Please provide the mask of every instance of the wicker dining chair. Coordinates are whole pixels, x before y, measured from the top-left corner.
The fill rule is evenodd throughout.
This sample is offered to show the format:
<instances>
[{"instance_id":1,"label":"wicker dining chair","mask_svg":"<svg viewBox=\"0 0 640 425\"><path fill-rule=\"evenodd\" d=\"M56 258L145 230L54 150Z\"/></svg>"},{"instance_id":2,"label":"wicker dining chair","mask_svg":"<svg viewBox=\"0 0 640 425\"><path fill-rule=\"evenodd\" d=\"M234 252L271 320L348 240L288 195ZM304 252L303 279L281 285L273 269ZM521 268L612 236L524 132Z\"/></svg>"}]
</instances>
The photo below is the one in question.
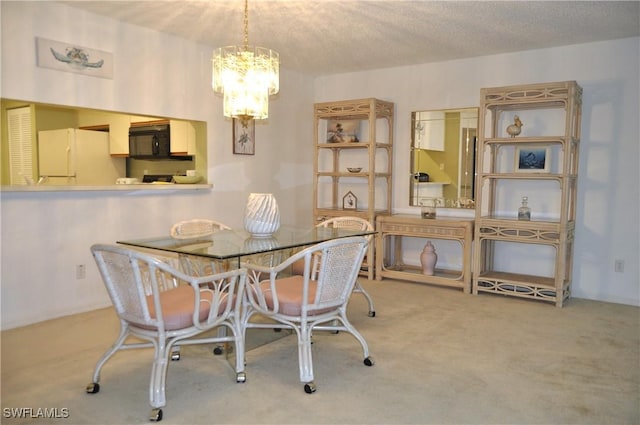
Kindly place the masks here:
<instances>
[{"instance_id":1,"label":"wicker dining chair","mask_svg":"<svg viewBox=\"0 0 640 425\"><path fill-rule=\"evenodd\" d=\"M304 383L304 391L311 394L317 390L314 382L311 333L314 329L344 331L354 336L360 343L364 352L364 364L370 366L374 364L373 358L369 355L369 348L364 338L347 319L347 305L353 289L369 242L367 237L357 236L330 240L309 247L297 253L278 265L271 267L262 266L258 264L245 264L249 274L249 283L245 291L245 300L242 316L242 326L243 332L251 328L265 328L272 329L277 326L294 329L297 335L300 381ZM303 260L304 268L302 275L292 275L288 273L292 264L300 260ZM256 314L275 320L279 324L251 322L251 317Z\"/></svg>"},{"instance_id":2,"label":"wicker dining chair","mask_svg":"<svg viewBox=\"0 0 640 425\"><path fill-rule=\"evenodd\" d=\"M362 218L353 216L340 216L320 222L316 227L329 227L356 230L374 230L373 225L368 221ZM358 280L356 281L353 292L362 294L366 298L369 307L368 316L374 318L376 314L373 300L369 293L364 289ZM300 261L292 266L292 272L298 274L302 274L302 264ZM370 244L373 237L373 235L367 236Z\"/></svg>"},{"instance_id":3,"label":"wicker dining chair","mask_svg":"<svg viewBox=\"0 0 640 425\"><path fill-rule=\"evenodd\" d=\"M194 219L181 221L174 224L171 229L171 236L176 239L185 239L194 238L211 235L215 232L222 230L230 230L230 227L218 221L210 219Z\"/></svg>"},{"instance_id":4,"label":"wicker dining chair","mask_svg":"<svg viewBox=\"0 0 640 425\"><path fill-rule=\"evenodd\" d=\"M171 238L182 240L204 238L216 232L224 230L230 230L230 227L216 220L200 218L196 219L180 221L174 224L170 231ZM210 261L202 257L180 254L179 259L181 266L186 273L196 275L204 275L223 271L227 269L226 264L213 260Z\"/></svg>"},{"instance_id":5,"label":"wicker dining chair","mask_svg":"<svg viewBox=\"0 0 640 425\"><path fill-rule=\"evenodd\" d=\"M120 321L120 332L115 342L97 362L91 383L87 385L86 392L92 394L100 391L100 372L108 360L119 350L149 347L155 349L149 386L151 413L149 419L156 422L162 420L162 407L166 406L165 389L169 354L174 346L234 342L236 355L235 369L237 382L243 382L247 379L244 370L244 336L240 324L240 314L247 273L244 268L206 276L189 276L176 269L163 260L135 250L118 246L95 244L91 249L104 283ZM221 336L200 335L222 325L231 331L229 335ZM129 337L135 337L147 342L127 341Z\"/></svg>"},{"instance_id":6,"label":"wicker dining chair","mask_svg":"<svg viewBox=\"0 0 640 425\"><path fill-rule=\"evenodd\" d=\"M225 224L217 220L201 218L180 221L173 224L170 230L171 237L178 240L183 240L204 238L216 232L224 230L230 230L231 228ZM196 276L202 276L229 270L227 262L215 260L209 260L203 257L184 254L178 254L178 261L183 272ZM173 362L181 359L180 347L174 347L171 356ZM223 354L224 350L223 345L218 345L213 349L213 353L217 355ZM219 337L225 336L226 328L219 328Z\"/></svg>"}]
</instances>

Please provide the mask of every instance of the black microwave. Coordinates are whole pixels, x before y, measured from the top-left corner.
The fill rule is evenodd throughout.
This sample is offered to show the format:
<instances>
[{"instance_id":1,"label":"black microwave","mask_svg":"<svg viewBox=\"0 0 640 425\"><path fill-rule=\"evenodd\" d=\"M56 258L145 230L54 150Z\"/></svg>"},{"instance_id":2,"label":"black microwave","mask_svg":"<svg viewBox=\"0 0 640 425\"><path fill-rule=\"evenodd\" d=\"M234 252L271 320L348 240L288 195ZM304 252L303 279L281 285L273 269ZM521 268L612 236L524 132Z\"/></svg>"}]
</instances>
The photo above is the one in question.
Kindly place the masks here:
<instances>
[{"instance_id":1,"label":"black microwave","mask_svg":"<svg viewBox=\"0 0 640 425\"><path fill-rule=\"evenodd\" d=\"M136 159L163 159L171 157L170 134L170 124L159 124L161 125L138 126L129 128L129 157Z\"/></svg>"}]
</instances>

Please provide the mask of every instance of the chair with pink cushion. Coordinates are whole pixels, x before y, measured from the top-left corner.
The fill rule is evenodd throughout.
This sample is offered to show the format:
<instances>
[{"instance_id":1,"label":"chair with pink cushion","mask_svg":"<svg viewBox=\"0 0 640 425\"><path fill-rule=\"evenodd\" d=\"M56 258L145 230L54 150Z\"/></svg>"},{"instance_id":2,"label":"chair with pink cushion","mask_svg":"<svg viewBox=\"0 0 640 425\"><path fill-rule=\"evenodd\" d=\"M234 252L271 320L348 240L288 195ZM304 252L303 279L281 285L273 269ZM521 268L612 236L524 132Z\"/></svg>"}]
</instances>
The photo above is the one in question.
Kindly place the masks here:
<instances>
[{"instance_id":1,"label":"chair with pink cushion","mask_svg":"<svg viewBox=\"0 0 640 425\"><path fill-rule=\"evenodd\" d=\"M330 240L307 248L297 253L278 265L271 267L262 266L257 264L244 264L249 272L249 283L245 291L245 302L241 326L244 332L249 328L293 328L297 333L300 381L304 383L304 391L312 394L316 389L313 370L311 334L314 329L338 331L344 331L353 335L360 343L364 352L364 364L371 367L374 363L370 356L368 346L364 338L347 319L347 305L352 292L368 245L368 237L356 236ZM251 317L256 314L262 315L279 322L277 324L251 322ZM290 275L291 265L302 260L303 270L301 275Z\"/></svg>"},{"instance_id":2,"label":"chair with pink cushion","mask_svg":"<svg viewBox=\"0 0 640 425\"><path fill-rule=\"evenodd\" d=\"M170 234L173 239L186 241L191 240L195 243L200 239L204 239L216 232L232 229L228 226L220 221L206 218L197 218L193 219L179 221L173 224L170 230ZM202 276L219 272L229 270L229 265L227 261L211 260L198 256L183 254L179 254L178 257L179 264L183 272L192 275ZM181 356L179 347L174 347L171 354L171 360L174 361L180 360ZM213 350L214 355L221 355L224 351L223 345L217 345ZM226 334L226 329L222 326L219 330L219 336L222 337ZM206 245L212 242L208 241L202 242Z\"/></svg>"},{"instance_id":3,"label":"chair with pink cushion","mask_svg":"<svg viewBox=\"0 0 640 425\"><path fill-rule=\"evenodd\" d=\"M315 226L318 227L322 227L339 228L355 230L374 230L373 225L368 221L362 218L353 216L341 216L325 220ZM362 286L359 281L356 281L353 292L356 293L361 293L367 300L369 306L368 317L375 317L376 313L372 297L370 295ZM299 261L291 267L294 274L302 274L302 263ZM373 235L367 237L370 244Z\"/></svg>"},{"instance_id":4,"label":"chair with pink cushion","mask_svg":"<svg viewBox=\"0 0 640 425\"><path fill-rule=\"evenodd\" d=\"M87 393L97 393L100 389L100 372L107 361L119 350L135 348L155 348L149 387L151 410L150 421L162 420L162 407L166 406L165 385L168 362L172 346L231 342L235 344L236 362L235 367L237 383L246 381L244 369L244 344L243 333L240 327L242 300L247 273L244 268L205 276L190 276L174 268L166 262L138 251L118 246L96 244L90 247L106 288L120 321L120 333L113 346L106 351L96 364L92 381L86 388ZM199 335L221 326L231 330L230 336ZM127 341L131 336L148 342Z\"/></svg>"}]
</instances>

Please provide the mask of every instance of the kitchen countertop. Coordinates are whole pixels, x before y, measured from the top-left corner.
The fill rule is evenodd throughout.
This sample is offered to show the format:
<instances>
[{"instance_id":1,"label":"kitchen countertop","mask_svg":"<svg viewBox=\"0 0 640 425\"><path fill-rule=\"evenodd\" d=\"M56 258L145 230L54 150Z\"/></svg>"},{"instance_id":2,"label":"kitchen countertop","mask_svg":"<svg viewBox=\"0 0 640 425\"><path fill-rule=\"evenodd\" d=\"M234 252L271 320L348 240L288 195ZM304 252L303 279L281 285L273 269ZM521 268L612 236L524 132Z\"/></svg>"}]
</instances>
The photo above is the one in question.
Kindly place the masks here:
<instances>
[{"instance_id":1,"label":"kitchen countertop","mask_svg":"<svg viewBox=\"0 0 640 425\"><path fill-rule=\"evenodd\" d=\"M213 184L179 184L169 183L163 184L145 183L139 184L127 184L96 186L70 185L9 185L0 187L0 192L52 192L75 191L173 191L196 190L204 190L213 188Z\"/></svg>"}]
</instances>

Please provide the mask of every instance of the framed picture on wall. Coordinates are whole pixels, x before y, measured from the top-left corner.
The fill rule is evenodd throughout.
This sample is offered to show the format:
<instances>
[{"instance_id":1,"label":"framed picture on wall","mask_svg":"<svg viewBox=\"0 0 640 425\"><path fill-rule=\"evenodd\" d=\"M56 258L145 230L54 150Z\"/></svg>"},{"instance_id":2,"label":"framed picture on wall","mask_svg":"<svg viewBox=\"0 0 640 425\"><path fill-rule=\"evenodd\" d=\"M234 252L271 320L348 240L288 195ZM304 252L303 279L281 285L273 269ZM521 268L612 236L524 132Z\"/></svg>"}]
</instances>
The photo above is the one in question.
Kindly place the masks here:
<instances>
[{"instance_id":1,"label":"framed picture on wall","mask_svg":"<svg viewBox=\"0 0 640 425\"><path fill-rule=\"evenodd\" d=\"M515 172L530 173L534 172L543 173L548 173L550 169L550 150L548 147L530 146L517 146L515 153Z\"/></svg>"},{"instance_id":2,"label":"framed picture on wall","mask_svg":"<svg viewBox=\"0 0 640 425\"><path fill-rule=\"evenodd\" d=\"M239 120L234 118L232 123L233 127L233 154L254 155L255 153L255 120L250 120L245 128Z\"/></svg>"},{"instance_id":3,"label":"framed picture on wall","mask_svg":"<svg viewBox=\"0 0 640 425\"><path fill-rule=\"evenodd\" d=\"M113 79L113 55L112 53L68 43L56 41L39 37L36 37L36 50L37 66L52 69L108 79Z\"/></svg>"}]
</instances>

